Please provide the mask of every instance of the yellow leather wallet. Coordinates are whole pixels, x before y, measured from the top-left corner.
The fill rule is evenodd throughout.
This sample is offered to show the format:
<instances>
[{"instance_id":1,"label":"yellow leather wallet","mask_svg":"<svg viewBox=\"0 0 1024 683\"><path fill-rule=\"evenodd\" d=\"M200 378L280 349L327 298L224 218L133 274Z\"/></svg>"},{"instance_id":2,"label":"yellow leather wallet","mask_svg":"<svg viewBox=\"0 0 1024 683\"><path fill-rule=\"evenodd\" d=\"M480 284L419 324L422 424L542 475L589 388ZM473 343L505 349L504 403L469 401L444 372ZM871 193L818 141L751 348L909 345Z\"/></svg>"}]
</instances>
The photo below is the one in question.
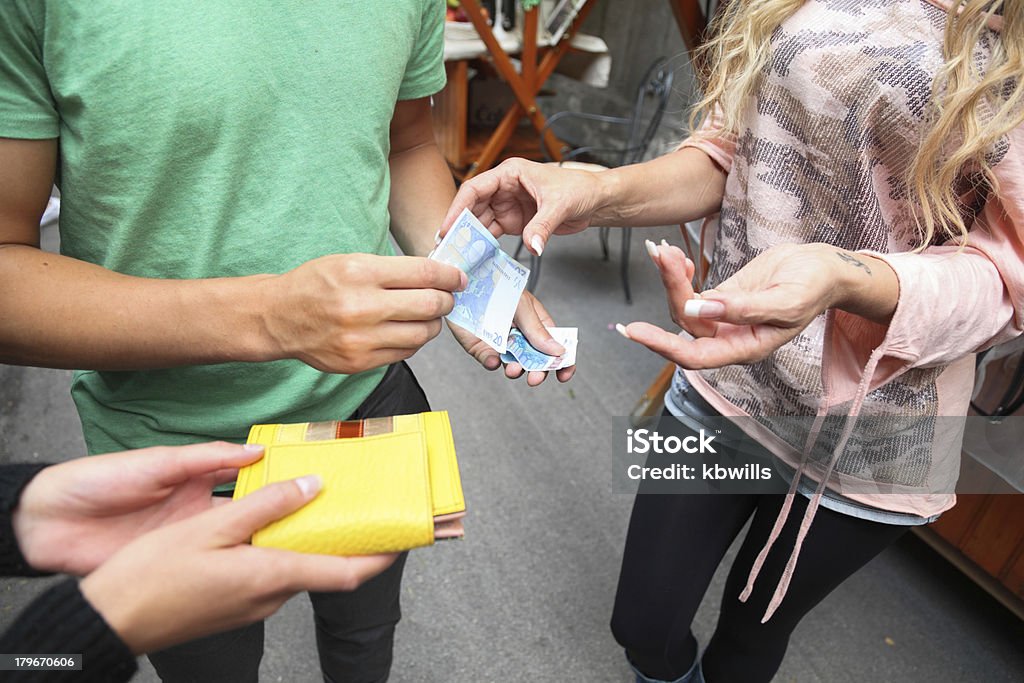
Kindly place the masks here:
<instances>
[{"instance_id":1,"label":"yellow leather wallet","mask_svg":"<svg viewBox=\"0 0 1024 683\"><path fill-rule=\"evenodd\" d=\"M241 498L268 484L314 473L323 479L323 488L316 499L300 510L254 533L252 544L317 554L356 555L401 551L432 544L436 538L462 538L465 505L450 423L446 410L426 413L360 420L252 426L247 442L265 445L264 458L240 470L233 498Z\"/></svg>"}]
</instances>

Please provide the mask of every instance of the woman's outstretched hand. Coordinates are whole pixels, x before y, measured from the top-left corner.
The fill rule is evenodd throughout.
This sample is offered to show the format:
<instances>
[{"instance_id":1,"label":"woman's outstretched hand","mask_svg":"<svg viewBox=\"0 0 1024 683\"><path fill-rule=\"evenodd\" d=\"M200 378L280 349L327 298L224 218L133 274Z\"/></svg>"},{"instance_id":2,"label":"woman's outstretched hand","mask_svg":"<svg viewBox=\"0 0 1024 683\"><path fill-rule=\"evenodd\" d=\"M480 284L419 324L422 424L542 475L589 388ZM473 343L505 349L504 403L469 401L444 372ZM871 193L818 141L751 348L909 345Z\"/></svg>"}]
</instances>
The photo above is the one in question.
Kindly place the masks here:
<instances>
[{"instance_id":1,"label":"woman's outstretched hand","mask_svg":"<svg viewBox=\"0 0 1024 683\"><path fill-rule=\"evenodd\" d=\"M540 255L551 234L569 234L581 231L588 227L599 205L600 189L596 173L562 168L515 158L506 161L496 167L465 182L460 188L442 225L440 236L444 236L462 211L467 208L497 237L503 234L522 235L523 241L532 253Z\"/></svg>"},{"instance_id":2,"label":"woman's outstretched hand","mask_svg":"<svg viewBox=\"0 0 1024 683\"><path fill-rule=\"evenodd\" d=\"M667 292L672 319L695 338L689 339L644 322L637 322L618 328L623 335L687 369L705 369L759 361L792 339L827 308L840 308L883 324L888 321L896 307L899 289L895 274L885 261L825 244L778 245L763 252L716 288L696 294L692 287L693 265L677 247L649 243L648 250L659 269Z\"/></svg>"}]
</instances>

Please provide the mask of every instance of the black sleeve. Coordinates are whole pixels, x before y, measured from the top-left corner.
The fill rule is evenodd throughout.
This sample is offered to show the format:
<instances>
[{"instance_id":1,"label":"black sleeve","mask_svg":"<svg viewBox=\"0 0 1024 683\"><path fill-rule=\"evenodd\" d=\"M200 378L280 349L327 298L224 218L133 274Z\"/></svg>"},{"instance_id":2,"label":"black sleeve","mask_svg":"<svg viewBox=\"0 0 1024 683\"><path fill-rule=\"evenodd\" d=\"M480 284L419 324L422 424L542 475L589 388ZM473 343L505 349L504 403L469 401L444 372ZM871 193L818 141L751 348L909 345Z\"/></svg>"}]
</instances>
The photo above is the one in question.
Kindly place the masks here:
<instances>
[{"instance_id":1,"label":"black sleeve","mask_svg":"<svg viewBox=\"0 0 1024 683\"><path fill-rule=\"evenodd\" d=\"M57 654L83 654L82 671L43 671L3 672L4 681L21 682L59 683L63 681L107 683L118 683L129 680L137 670L136 657L80 592L77 579L69 579L48 590L29 605L0 640L0 653L32 655Z\"/></svg>"},{"instance_id":2,"label":"black sleeve","mask_svg":"<svg viewBox=\"0 0 1024 683\"><path fill-rule=\"evenodd\" d=\"M50 462L41 464L13 464L0 466L0 576L41 576L46 574L35 570L28 565L21 552L14 534L12 523L12 513L18 503L22 490L39 471L50 465Z\"/></svg>"}]
</instances>

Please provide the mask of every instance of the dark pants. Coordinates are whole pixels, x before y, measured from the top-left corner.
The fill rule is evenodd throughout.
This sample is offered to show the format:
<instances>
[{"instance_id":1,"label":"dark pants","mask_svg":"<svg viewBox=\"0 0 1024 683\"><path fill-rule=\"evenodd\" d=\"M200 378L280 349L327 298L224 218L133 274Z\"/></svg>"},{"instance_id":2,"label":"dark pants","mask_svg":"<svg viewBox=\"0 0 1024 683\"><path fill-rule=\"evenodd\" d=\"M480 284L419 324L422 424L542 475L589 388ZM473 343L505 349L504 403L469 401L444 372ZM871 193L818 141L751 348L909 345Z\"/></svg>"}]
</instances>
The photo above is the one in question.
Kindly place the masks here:
<instances>
[{"instance_id":1,"label":"dark pants","mask_svg":"<svg viewBox=\"0 0 1024 683\"><path fill-rule=\"evenodd\" d=\"M390 568L350 593L309 593L315 616L317 644L324 680L334 683L374 683L386 681L390 672L395 627L400 619L400 587L406 556L404 552ZM263 622L258 622L242 628L193 641L148 655L161 680L177 683L246 683L257 681L264 640ZM430 410L426 397L406 363L399 363L390 367L380 384L349 419L420 413Z\"/></svg>"},{"instance_id":2,"label":"dark pants","mask_svg":"<svg viewBox=\"0 0 1024 683\"><path fill-rule=\"evenodd\" d=\"M632 511L611 625L613 633L635 667L650 678L672 681L688 673L699 651L690 625L720 562L749 519L750 525L727 579L716 630L702 657L702 670L708 683L771 681L783 660L791 633L802 618L841 583L907 531L909 527L867 521L820 507L806 538L787 593L779 609L766 624L760 622L792 550L808 500L798 494L782 533L770 552L747 603L738 601L753 563L770 533L785 496L770 494L716 494L674 495L642 494L642 487Z\"/></svg>"}]
</instances>

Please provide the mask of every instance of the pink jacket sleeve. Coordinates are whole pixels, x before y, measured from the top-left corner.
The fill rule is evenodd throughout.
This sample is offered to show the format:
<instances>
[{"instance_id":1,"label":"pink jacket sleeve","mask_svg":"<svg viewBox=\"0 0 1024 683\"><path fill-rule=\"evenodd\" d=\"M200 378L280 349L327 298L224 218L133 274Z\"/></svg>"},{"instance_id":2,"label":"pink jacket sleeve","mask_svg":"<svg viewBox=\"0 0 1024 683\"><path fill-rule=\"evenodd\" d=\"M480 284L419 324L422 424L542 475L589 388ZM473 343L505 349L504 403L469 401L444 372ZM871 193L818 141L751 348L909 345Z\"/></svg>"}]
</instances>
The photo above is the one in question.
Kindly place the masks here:
<instances>
[{"instance_id":1,"label":"pink jacket sleeve","mask_svg":"<svg viewBox=\"0 0 1024 683\"><path fill-rule=\"evenodd\" d=\"M998 196L992 196L970 230L969 245L962 250L953 245L932 247L916 253L868 253L887 262L898 276L900 290L897 308L887 328L843 311L829 312L823 362L826 385L838 388L856 384L871 352L880 352L883 358L869 383L872 390L912 368L942 365L1015 337L1024 332L1024 125L1011 132L1007 154L993 169L1000 183Z\"/></svg>"},{"instance_id":2,"label":"pink jacket sleeve","mask_svg":"<svg viewBox=\"0 0 1024 683\"><path fill-rule=\"evenodd\" d=\"M715 109L702 123L697 134L686 139L680 144L678 149L693 147L703 151L728 174L731 170L735 149L735 142L731 136L726 136L721 133L722 125L719 110Z\"/></svg>"}]
</instances>

